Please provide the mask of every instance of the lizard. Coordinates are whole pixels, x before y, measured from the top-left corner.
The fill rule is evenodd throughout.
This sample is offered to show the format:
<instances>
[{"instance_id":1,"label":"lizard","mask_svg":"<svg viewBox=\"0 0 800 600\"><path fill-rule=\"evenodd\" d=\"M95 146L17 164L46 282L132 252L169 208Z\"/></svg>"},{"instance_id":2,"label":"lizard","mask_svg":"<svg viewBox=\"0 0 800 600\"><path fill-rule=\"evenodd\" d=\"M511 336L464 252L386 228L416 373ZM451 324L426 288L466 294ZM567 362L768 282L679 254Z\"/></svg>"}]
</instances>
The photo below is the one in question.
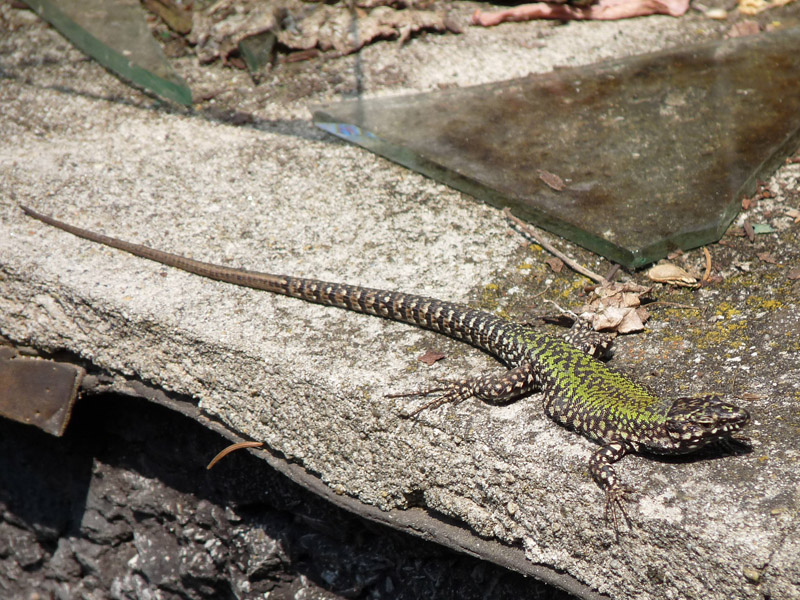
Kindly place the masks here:
<instances>
[{"instance_id":1,"label":"lizard","mask_svg":"<svg viewBox=\"0 0 800 600\"><path fill-rule=\"evenodd\" d=\"M175 268L215 280L414 325L470 344L498 359L508 370L466 379L401 396L434 396L431 400L409 414L413 417L423 411L473 398L492 403L504 403L540 390L544 413L559 424L600 444L589 460L589 473L605 494L605 515L617 529L617 509L629 521L623 504L634 492L619 479L613 465L627 454L675 455L692 452L715 442L727 442L750 421L748 411L711 395L666 399L599 360L608 349L611 341L578 320L565 336L554 336L518 322L461 304L413 294L221 266L158 250L77 227L22 206L26 215L77 236Z\"/></svg>"}]
</instances>

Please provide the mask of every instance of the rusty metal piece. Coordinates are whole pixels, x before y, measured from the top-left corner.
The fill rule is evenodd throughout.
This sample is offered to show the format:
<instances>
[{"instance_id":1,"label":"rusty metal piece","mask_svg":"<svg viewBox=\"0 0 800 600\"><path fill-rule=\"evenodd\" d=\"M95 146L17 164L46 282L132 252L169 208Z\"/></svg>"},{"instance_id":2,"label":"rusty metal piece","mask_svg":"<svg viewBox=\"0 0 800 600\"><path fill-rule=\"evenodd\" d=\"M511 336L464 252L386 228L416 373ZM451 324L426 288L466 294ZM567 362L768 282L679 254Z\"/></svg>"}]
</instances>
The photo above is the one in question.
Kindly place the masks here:
<instances>
[{"instance_id":1,"label":"rusty metal piece","mask_svg":"<svg viewBox=\"0 0 800 600\"><path fill-rule=\"evenodd\" d=\"M0 416L37 427L54 436L61 436L69 420L79 387L85 371L78 366L41 359L21 357L16 350L8 346L0 346Z\"/></svg>"}]
</instances>

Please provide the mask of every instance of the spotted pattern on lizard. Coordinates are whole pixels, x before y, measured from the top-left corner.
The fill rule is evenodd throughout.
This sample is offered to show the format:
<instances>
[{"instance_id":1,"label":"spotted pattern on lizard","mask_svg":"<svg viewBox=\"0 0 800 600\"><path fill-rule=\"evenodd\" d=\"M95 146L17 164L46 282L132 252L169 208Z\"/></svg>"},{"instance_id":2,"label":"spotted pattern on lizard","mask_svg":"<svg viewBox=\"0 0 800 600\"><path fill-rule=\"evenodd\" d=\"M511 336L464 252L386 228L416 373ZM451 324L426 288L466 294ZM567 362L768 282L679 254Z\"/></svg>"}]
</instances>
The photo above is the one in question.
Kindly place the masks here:
<instances>
[{"instance_id":1,"label":"spotted pattern on lizard","mask_svg":"<svg viewBox=\"0 0 800 600\"><path fill-rule=\"evenodd\" d=\"M432 395L433 399L410 414L475 397L493 403L511 400L539 389L542 393L544 412L558 423L587 437L601 445L589 461L590 473L606 495L605 510L617 526L616 510L624 511L622 502L631 491L618 479L613 464L628 453L678 454L690 452L714 442L727 440L749 422L747 410L712 397L664 399L597 359L608 347L609 339L590 331L580 322L564 338L548 335L532 328L468 306L417 295L292 276L255 272L210 264L110 237L67 224L23 206L26 215L81 237L208 278L414 325L469 343L494 356L508 367L507 371L459 381L442 387L428 389L412 395Z\"/></svg>"}]
</instances>

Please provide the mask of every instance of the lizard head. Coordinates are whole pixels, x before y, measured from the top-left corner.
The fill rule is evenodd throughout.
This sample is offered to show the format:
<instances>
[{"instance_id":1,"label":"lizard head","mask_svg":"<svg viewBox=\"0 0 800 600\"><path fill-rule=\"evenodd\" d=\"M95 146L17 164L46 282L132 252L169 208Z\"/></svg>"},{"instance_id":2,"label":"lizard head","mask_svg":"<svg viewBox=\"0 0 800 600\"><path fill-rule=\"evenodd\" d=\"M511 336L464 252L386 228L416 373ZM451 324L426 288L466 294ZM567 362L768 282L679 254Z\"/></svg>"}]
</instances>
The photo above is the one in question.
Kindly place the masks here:
<instances>
[{"instance_id":1,"label":"lizard head","mask_svg":"<svg viewBox=\"0 0 800 600\"><path fill-rule=\"evenodd\" d=\"M680 448L688 451L693 450L717 441L729 439L732 435L740 430L749 422L750 416L747 411L736 406L719 400L712 396L707 396L696 398L677 398L667 414L666 429L671 440Z\"/></svg>"}]
</instances>

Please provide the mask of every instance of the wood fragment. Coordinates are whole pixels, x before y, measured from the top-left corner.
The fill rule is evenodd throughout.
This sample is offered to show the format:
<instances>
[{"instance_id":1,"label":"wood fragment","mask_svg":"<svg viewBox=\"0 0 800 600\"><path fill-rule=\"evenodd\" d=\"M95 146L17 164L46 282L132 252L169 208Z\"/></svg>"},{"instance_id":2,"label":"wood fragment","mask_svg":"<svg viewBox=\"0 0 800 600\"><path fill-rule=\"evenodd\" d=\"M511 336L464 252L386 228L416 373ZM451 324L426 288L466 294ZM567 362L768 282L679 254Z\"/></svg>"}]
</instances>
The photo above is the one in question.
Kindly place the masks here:
<instances>
[{"instance_id":1,"label":"wood fragment","mask_svg":"<svg viewBox=\"0 0 800 600\"><path fill-rule=\"evenodd\" d=\"M707 247L703 247L704 252L706 261L705 273L701 279L701 284L709 283L710 281L712 266L712 260L710 252Z\"/></svg>"},{"instance_id":2,"label":"wood fragment","mask_svg":"<svg viewBox=\"0 0 800 600\"><path fill-rule=\"evenodd\" d=\"M582 275L599 283L603 283L606 280L601 276L582 266L558 250L551 244L534 228L512 214L508 207L503 210L504 217L519 227L524 233L532 238L543 248L555 256L561 259L568 267Z\"/></svg>"},{"instance_id":3,"label":"wood fragment","mask_svg":"<svg viewBox=\"0 0 800 600\"><path fill-rule=\"evenodd\" d=\"M232 452L240 449L260 447L264 445L263 442L247 441L249 442L242 442L233 444L225 448L214 457L206 467L208 471L219 462L223 458Z\"/></svg>"}]
</instances>

